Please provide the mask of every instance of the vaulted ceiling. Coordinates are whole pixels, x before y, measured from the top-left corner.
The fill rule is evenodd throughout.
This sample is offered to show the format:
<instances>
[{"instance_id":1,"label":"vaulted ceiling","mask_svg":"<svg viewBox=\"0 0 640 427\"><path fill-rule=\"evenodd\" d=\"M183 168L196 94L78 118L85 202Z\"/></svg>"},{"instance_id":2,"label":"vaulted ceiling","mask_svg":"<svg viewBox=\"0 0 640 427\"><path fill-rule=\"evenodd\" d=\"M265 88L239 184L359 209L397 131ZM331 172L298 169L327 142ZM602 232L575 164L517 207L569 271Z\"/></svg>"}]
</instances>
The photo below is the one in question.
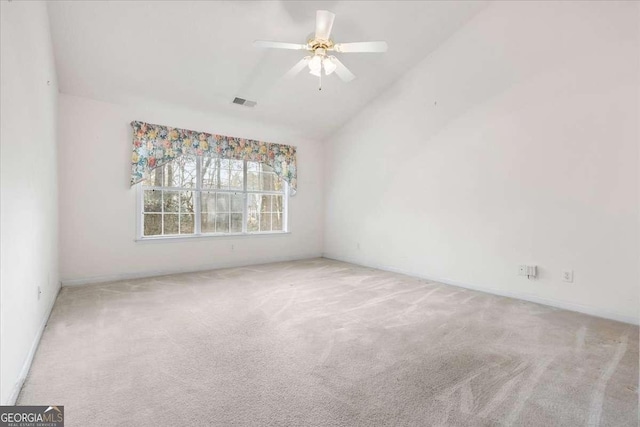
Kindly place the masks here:
<instances>
[{"instance_id":1,"label":"vaulted ceiling","mask_svg":"<svg viewBox=\"0 0 640 427\"><path fill-rule=\"evenodd\" d=\"M49 8L60 92L116 103L148 101L176 104L186 107L269 122L305 133L312 138L322 139L334 131L415 64L427 56L485 6L485 2L453 1L339 1L305 2L183 1L89 2L62 1L49 3ZM323 91L318 91L318 79L304 72L292 80L282 80L282 75L305 55L302 51L260 50L251 46L254 39L305 43L308 35L314 31L315 13L319 9L327 9L337 14L331 38L344 42L376 40L387 40L389 51L383 54L336 54L358 78L349 83L343 83L334 75L323 78ZM230 103L237 96L257 101L257 106L251 109Z\"/></svg>"}]
</instances>

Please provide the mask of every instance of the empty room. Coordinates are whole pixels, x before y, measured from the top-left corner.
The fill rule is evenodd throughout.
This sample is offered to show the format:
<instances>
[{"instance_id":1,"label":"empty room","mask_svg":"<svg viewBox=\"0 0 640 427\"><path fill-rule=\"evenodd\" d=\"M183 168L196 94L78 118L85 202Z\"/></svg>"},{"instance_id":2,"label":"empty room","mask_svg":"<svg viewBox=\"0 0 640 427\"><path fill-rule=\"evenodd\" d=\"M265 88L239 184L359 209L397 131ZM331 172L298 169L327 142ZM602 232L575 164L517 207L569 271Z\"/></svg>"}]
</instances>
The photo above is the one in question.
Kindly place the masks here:
<instances>
[{"instance_id":1,"label":"empty room","mask_svg":"<svg viewBox=\"0 0 640 427\"><path fill-rule=\"evenodd\" d=\"M0 159L0 427L185 426L639 426L640 223L640 1L40 1L0 0Z\"/></svg>"}]
</instances>

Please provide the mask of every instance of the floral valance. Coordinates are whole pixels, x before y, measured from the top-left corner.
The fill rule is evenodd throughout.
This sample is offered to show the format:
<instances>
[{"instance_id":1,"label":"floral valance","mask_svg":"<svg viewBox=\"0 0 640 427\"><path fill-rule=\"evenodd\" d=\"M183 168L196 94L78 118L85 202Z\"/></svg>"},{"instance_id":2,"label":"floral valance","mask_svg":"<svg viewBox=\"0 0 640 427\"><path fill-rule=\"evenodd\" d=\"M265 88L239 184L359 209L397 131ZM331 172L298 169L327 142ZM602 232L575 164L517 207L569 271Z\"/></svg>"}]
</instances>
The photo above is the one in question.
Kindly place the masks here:
<instances>
[{"instance_id":1,"label":"floral valance","mask_svg":"<svg viewBox=\"0 0 640 427\"><path fill-rule=\"evenodd\" d=\"M131 124L133 131L133 141L131 185L141 182L152 170L165 164L184 154L263 162L272 167L277 175L289 183L290 194L294 195L297 188L296 146L292 146L213 134L146 123L134 120Z\"/></svg>"}]
</instances>

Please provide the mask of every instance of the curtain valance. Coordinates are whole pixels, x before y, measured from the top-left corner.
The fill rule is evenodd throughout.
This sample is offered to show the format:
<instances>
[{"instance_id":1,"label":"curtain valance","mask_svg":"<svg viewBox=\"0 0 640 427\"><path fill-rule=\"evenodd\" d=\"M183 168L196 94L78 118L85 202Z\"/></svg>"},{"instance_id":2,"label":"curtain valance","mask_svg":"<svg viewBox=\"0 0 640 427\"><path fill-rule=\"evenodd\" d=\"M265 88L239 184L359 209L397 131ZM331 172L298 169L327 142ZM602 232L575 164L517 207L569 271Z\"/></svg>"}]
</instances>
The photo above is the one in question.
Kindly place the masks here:
<instances>
[{"instance_id":1,"label":"curtain valance","mask_svg":"<svg viewBox=\"0 0 640 427\"><path fill-rule=\"evenodd\" d=\"M290 194L294 195L297 188L296 146L292 146L213 134L146 123L139 121L132 121L131 125L133 129L133 141L131 185L141 182L152 170L165 164L184 154L208 156L240 160L248 160L262 162L272 167L277 175L289 183Z\"/></svg>"}]
</instances>

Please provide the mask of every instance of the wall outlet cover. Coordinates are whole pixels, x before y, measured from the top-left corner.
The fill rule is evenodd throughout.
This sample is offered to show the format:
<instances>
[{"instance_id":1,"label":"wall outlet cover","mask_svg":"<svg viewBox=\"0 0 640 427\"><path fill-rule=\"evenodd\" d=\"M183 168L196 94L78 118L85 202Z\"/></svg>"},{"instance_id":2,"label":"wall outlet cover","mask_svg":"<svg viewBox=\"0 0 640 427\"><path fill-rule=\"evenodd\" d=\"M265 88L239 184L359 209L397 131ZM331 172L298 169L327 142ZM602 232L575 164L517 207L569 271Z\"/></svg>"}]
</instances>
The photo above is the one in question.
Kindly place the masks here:
<instances>
[{"instance_id":1,"label":"wall outlet cover","mask_svg":"<svg viewBox=\"0 0 640 427\"><path fill-rule=\"evenodd\" d=\"M562 280L565 282L572 283L573 281L573 270L563 270L562 273Z\"/></svg>"}]
</instances>

